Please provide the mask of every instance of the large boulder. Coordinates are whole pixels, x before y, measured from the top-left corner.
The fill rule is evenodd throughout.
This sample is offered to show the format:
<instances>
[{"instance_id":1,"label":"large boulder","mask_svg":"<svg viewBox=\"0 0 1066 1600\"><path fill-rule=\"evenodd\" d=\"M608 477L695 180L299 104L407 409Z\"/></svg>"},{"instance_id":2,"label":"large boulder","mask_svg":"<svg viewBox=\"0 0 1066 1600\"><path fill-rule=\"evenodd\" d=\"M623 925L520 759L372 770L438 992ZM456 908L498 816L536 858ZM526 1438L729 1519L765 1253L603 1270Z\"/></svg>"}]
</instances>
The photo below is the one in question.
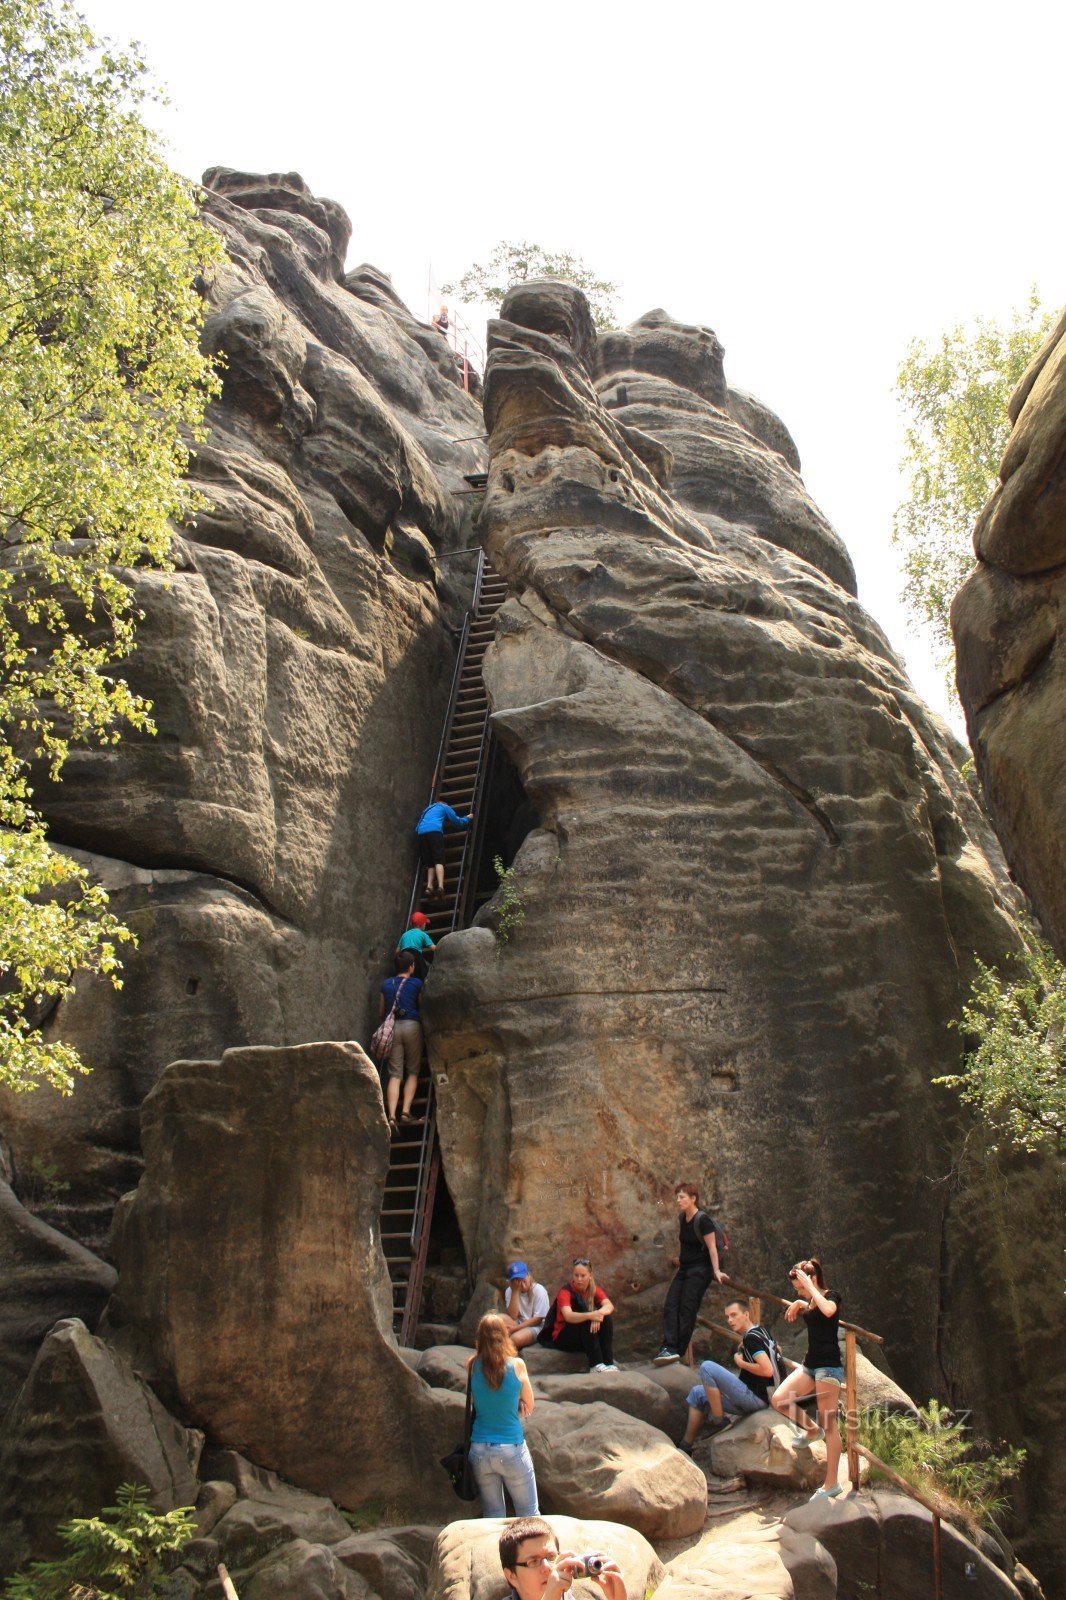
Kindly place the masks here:
<instances>
[{"instance_id":1,"label":"large boulder","mask_svg":"<svg viewBox=\"0 0 1066 1600\"><path fill-rule=\"evenodd\" d=\"M707 1487L702 1471L661 1432L602 1403L540 1402L526 1425L526 1438L535 1468L541 1509L624 1523L652 1540L684 1537L700 1528L706 1515Z\"/></svg>"},{"instance_id":2,"label":"large boulder","mask_svg":"<svg viewBox=\"0 0 1066 1600\"><path fill-rule=\"evenodd\" d=\"M434 580L439 558L472 542L463 474L484 466L480 409L462 389L441 341L390 293L367 291L367 274L346 285L342 262L351 226L340 206L312 194L298 174L247 174L219 167L204 175L203 215L224 241L229 260L207 285L206 345L225 356L222 396L209 407L207 439L197 448L190 473L206 504L176 537L172 574L137 574L138 645L123 674L152 704L158 735L74 750L58 786L39 774L34 791L53 833L113 892L113 906L138 935L139 947L125 950L123 990L86 974L46 1020L46 1035L79 1043L95 1068L74 1096L0 1094L0 1124L13 1146L24 1194L35 1154L69 1182L66 1225L95 1249L105 1249L112 1206L139 1177L138 1106L167 1062L251 1044L366 1037L375 979L402 926L414 857L410 834L433 772L454 648Z\"/></svg>"},{"instance_id":3,"label":"large boulder","mask_svg":"<svg viewBox=\"0 0 1066 1600\"><path fill-rule=\"evenodd\" d=\"M820 1443L808 1444L790 1423L777 1413L768 1408L739 1419L723 1433L712 1438L710 1445L712 1471L721 1478L743 1477L744 1481L810 1491L824 1483L826 1462L824 1445Z\"/></svg>"},{"instance_id":4,"label":"large boulder","mask_svg":"<svg viewBox=\"0 0 1066 1600\"><path fill-rule=\"evenodd\" d=\"M893 1492L879 1491L834 1501L811 1502L788 1513L785 1520L789 1529L816 1539L832 1556L837 1568L841 1595L876 1593L880 1600L913 1600L914 1596L934 1593L932 1514L909 1497ZM941 1563L944 1600L1018 1600L1019 1591L1011 1580L968 1539L948 1522L941 1522Z\"/></svg>"},{"instance_id":5,"label":"large boulder","mask_svg":"<svg viewBox=\"0 0 1066 1600\"><path fill-rule=\"evenodd\" d=\"M388 1527L362 1533L354 1533L333 1547L333 1554L349 1571L362 1578L382 1600L423 1600L431 1561L439 1529L435 1526L423 1524L404 1527Z\"/></svg>"},{"instance_id":6,"label":"large boulder","mask_svg":"<svg viewBox=\"0 0 1066 1600\"><path fill-rule=\"evenodd\" d=\"M474 1277L490 1283L516 1250L550 1283L583 1254L615 1303L620 1357L653 1347L677 1238L673 1185L692 1176L731 1234L736 1277L775 1288L796 1256L815 1249L844 1293L844 1312L883 1335L902 1386L919 1400L948 1389L993 1437L1023 1437L1040 1405L1038 1449L1051 1451L1060 1402L1040 1379L1053 1311L1034 1324L1024 1284L1054 1279L1046 1251L1060 1194L1039 1178L1017 1217L1003 1188L976 1178L972 1199L928 1180L951 1170L967 1131L954 1098L932 1080L957 1070L965 1041L956 1027L978 957L995 962L1020 945L1017 897L993 834L960 773L964 750L918 699L881 631L853 596L849 562L782 453L731 415L715 338L656 313L583 360L582 351L517 305L491 327L485 398L491 469L481 527L510 592L484 666L494 727L540 820L519 849L506 893L519 896L525 916L502 948L492 932L499 904L441 947L425 1006L448 1179ZM1024 1394L998 1381L1003 1349L1034 1375ZM665 476L645 437L673 456Z\"/></svg>"},{"instance_id":7,"label":"large boulder","mask_svg":"<svg viewBox=\"0 0 1066 1600\"><path fill-rule=\"evenodd\" d=\"M656 1593L656 1600L842 1600L833 1559L817 1541L765 1518L758 1524L725 1529L719 1538L705 1538L667 1564L666 1579Z\"/></svg>"},{"instance_id":8,"label":"large boulder","mask_svg":"<svg viewBox=\"0 0 1066 1600\"><path fill-rule=\"evenodd\" d=\"M504 1582L498 1552L499 1536L505 1524L504 1520L480 1519L453 1522L441 1530L436 1542L425 1593L425 1600L500 1600ZM622 1570L627 1592L635 1600L655 1592L665 1571L649 1541L637 1531L608 1522L559 1514L546 1516L562 1548L579 1554L592 1551L609 1553Z\"/></svg>"},{"instance_id":9,"label":"large boulder","mask_svg":"<svg viewBox=\"0 0 1066 1600\"><path fill-rule=\"evenodd\" d=\"M564 1374L531 1378L534 1394L539 1399L584 1404L604 1403L666 1434L670 1434L682 1419L665 1388L639 1373L619 1369L619 1372Z\"/></svg>"},{"instance_id":10,"label":"large boulder","mask_svg":"<svg viewBox=\"0 0 1066 1600\"><path fill-rule=\"evenodd\" d=\"M93 1329L115 1283L114 1269L76 1242L46 1224L22 1206L7 1183L0 1181L0 1264L3 1274L3 1293L0 1299L0 1420L11 1405L28 1374L45 1334L62 1318L75 1317Z\"/></svg>"},{"instance_id":11,"label":"large boulder","mask_svg":"<svg viewBox=\"0 0 1066 1600\"><path fill-rule=\"evenodd\" d=\"M219 1061L172 1063L142 1109L145 1176L116 1219L114 1249L119 1265L119 1286L108 1310L108 1324L175 1407L221 1445L296 1485L352 1507L383 1496L396 1508L417 1501L423 1513L452 1509L451 1487L437 1462L461 1433L463 1398L426 1387L399 1355L391 1335L391 1296L377 1222L389 1148L378 1074L358 1045L328 1043L280 1049L250 1048L227 1051ZM241 1467L237 1490L248 1496L251 1467ZM211 1457L212 1476L229 1476L225 1461ZM237 1515L235 1508L215 1531L216 1538Z\"/></svg>"},{"instance_id":12,"label":"large boulder","mask_svg":"<svg viewBox=\"0 0 1066 1600\"><path fill-rule=\"evenodd\" d=\"M145 1484L158 1511L194 1505L198 1496L196 1472L203 1436L178 1424L125 1359L75 1319L60 1322L44 1342L21 1391L9 1413L0 1447L0 1574L11 1571L29 1557L44 1558L62 1553L65 1548L55 1535L58 1525L73 1516L90 1516L114 1502L116 1490L125 1483Z\"/></svg>"},{"instance_id":13,"label":"large boulder","mask_svg":"<svg viewBox=\"0 0 1066 1600\"><path fill-rule=\"evenodd\" d=\"M259 1564L242 1583L240 1593L243 1600L379 1600L361 1575L349 1571L330 1548L299 1539L285 1544Z\"/></svg>"}]
</instances>

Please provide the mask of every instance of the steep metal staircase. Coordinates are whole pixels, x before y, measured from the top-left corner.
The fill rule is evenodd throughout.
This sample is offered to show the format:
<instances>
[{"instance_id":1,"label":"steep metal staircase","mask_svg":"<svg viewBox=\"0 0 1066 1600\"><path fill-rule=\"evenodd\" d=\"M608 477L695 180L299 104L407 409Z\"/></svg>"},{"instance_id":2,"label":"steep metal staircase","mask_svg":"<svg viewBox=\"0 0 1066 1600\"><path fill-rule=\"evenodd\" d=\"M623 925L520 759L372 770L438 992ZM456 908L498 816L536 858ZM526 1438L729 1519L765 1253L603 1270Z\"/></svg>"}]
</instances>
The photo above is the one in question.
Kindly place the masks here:
<instances>
[{"instance_id":1,"label":"steep metal staircase","mask_svg":"<svg viewBox=\"0 0 1066 1600\"><path fill-rule=\"evenodd\" d=\"M477 874L485 824L482 806L490 760L488 701L482 677L482 662L495 631L495 616L506 595L506 585L489 565L482 550L479 554L473 597L460 640L451 694L428 803L441 800L463 814L473 808L475 820L470 827L445 834L445 880L443 900L424 900L425 869L419 866L408 910L424 909L429 921L428 933L436 945L447 934L466 925L474 913ZM381 1239L392 1282L394 1325L399 1344L409 1344L417 1324L440 1164L432 1083L424 1061L413 1114L424 1119L420 1127L400 1130L392 1142L381 1212Z\"/></svg>"}]
</instances>

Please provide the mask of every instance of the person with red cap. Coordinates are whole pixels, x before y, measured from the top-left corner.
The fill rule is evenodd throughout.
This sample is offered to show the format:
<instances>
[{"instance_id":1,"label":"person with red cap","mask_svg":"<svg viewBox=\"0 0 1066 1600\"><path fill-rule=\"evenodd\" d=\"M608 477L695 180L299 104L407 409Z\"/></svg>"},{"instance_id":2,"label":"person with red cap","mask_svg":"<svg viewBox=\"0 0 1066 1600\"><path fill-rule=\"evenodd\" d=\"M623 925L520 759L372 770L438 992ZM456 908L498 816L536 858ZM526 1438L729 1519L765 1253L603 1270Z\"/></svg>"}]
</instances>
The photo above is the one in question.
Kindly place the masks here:
<instances>
[{"instance_id":1,"label":"person with red cap","mask_svg":"<svg viewBox=\"0 0 1066 1600\"><path fill-rule=\"evenodd\" d=\"M401 935L394 954L398 956L405 951L411 951L415 957L417 976L424 981L428 975L427 956L435 952L436 945L426 932L429 919L422 911L416 911L411 915L409 928Z\"/></svg>"}]
</instances>

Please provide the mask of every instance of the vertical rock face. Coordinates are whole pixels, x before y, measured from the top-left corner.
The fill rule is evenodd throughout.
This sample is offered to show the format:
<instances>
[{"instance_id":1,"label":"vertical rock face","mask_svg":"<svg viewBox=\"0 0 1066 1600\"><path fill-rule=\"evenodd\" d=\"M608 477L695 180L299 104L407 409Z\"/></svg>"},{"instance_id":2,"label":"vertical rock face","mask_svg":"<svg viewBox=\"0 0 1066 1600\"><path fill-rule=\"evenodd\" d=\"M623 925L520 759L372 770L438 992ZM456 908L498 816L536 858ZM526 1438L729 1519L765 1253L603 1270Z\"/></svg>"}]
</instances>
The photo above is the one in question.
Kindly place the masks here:
<instances>
[{"instance_id":1,"label":"vertical rock face","mask_svg":"<svg viewBox=\"0 0 1066 1600\"><path fill-rule=\"evenodd\" d=\"M676 1234L672 1189L693 1177L732 1235L744 1279L778 1286L796 1255L816 1250L853 1316L884 1334L896 1372L918 1397L954 1391L1008 1432L1021 1426L990 1374L1004 1351L1044 1338L1014 1321L1002 1277L980 1278L984 1265L1024 1276L1031 1264L990 1203L982 1218L955 1218L944 1183L957 1135L948 1098L930 1082L958 1061L957 1013L974 951L987 958L1017 944L1009 886L995 842L957 772L962 751L914 694L882 634L854 598L851 567L839 540L805 495L786 430L750 397L731 397L714 335L655 313L590 349L559 313L557 287L539 298L528 284L492 327L485 399L492 463L484 518L491 556L512 587L486 667L494 724L541 816L515 862L526 917L501 951L486 927L455 936L440 952L427 1004L447 1170L474 1270L491 1277L516 1253L558 1285L573 1254L586 1254L618 1305L623 1350L652 1343Z\"/></svg>"},{"instance_id":2,"label":"vertical rock face","mask_svg":"<svg viewBox=\"0 0 1066 1600\"><path fill-rule=\"evenodd\" d=\"M953 602L952 624L957 654L959 691L982 784L1007 855L1060 956L1066 957L1066 658L1061 640L1063 607L1066 603L1066 318L1065 314L1025 375L1010 405L1013 429L1000 470L1000 483L978 520L973 539L979 564Z\"/></svg>"},{"instance_id":3,"label":"vertical rock face","mask_svg":"<svg viewBox=\"0 0 1066 1600\"><path fill-rule=\"evenodd\" d=\"M426 1511L449 1511L452 1491L439 1467L427 1478L427 1465L449 1449L461 1398L437 1397L408 1369L391 1340L391 1297L377 1223L389 1143L376 1071L357 1045L318 1044L286 1049L247 1048L227 1051L219 1061L177 1062L169 1066L143 1105L145 1171L138 1189L117 1211L114 1246L120 1281L108 1312L109 1330L180 1416L202 1428L213 1444L230 1447L300 1486L355 1507L371 1496L406 1505L420 1493Z\"/></svg>"},{"instance_id":4,"label":"vertical rock face","mask_svg":"<svg viewBox=\"0 0 1066 1600\"><path fill-rule=\"evenodd\" d=\"M342 276L350 226L339 206L312 196L298 175L251 175L216 169L206 174L205 216L224 238L230 263L208 290L206 342L225 356L224 389L192 471L210 506L177 536L173 575L141 574L136 598L145 615L127 676L154 704L157 738L127 735L118 747L75 751L58 788L37 785L53 839L88 860L141 940L126 962L124 991L88 979L48 1020L47 1029L78 1043L95 1072L67 1102L49 1092L0 1101L0 1121L22 1172L37 1153L71 1184L67 1225L99 1248L116 1198L137 1180L137 1108L167 1061L236 1046L363 1034L369 976L390 946L410 881L410 821L421 803L436 748L452 650L431 579L436 553L469 542L452 492L481 461L479 409L461 389L444 340L419 325L373 268Z\"/></svg>"}]
</instances>

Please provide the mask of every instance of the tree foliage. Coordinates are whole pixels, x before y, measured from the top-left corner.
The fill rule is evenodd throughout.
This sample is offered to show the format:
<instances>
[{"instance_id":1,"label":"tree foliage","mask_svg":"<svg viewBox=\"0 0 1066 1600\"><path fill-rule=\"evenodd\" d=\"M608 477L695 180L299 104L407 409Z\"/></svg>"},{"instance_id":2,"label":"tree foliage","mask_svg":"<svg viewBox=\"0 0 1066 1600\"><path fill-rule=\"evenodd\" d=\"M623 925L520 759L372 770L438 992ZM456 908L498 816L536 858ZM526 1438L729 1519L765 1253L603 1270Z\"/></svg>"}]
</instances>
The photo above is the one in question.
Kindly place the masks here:
<instances>
[{"instance_id":1,"label":"tree foliage","mask_svg":"<svg viewBox=\"0 0 1066 1600\"><path fill-rule=\"evenodd\" d=\"M926 1497L941 1507L944 1515L974 1529L987 1523L1007 1508L1003 1489L1019 1474L1027 1453L1019 1447L1003 1445L998 1452L989 1444L976 1440L953 1413L933 1399L913 1416L887 1413L873 1407L860 1416L859 1437L864 1446Z\"/></svg>"},{"instance_id":2,"label":"tree foliage","mask_svg":"<svg viewBox=\"0 0 1066 1600\"><path fill-rule=\"evenodd\" d=\"M123 1484L117 1492L117 1505L102 1509L98 1516L72 1519L58 1528L58 1536L70 1553L55 1562L36 1561L24 1572L7 1581L3 1600L137 1600L154 1595L164 1568L164 1557L185 1545L195 1534L194 1508L190 1507L157 1514L150 1505L148 1490L140 1485Z\"/></svg>"},{"instance_id":3,"label":"tree foliage","mask_svg":"<svg viewBox=\"0 0 1066 1600\"><path fill-rule=\"evenodd\" d=\"M896 390L906 422L904 455L901 464L907 497L894 515L893 541L902 549L906 581L902 597L917 623L928 626L944 653L946 663L951 660L950 603L973 563L971 539L974 521L993 490L1010 429L1007 406L1012 391L1041 344L1051 322L1033 290L1027 308L1002 323L987 319L954 326L935 341L913 341L898 371Z\"/></svg>"},{"instance_id":4,"label":"tree foliage","mask_svg":"<svg viewBox=\"0 0 1066 1600\"><path fill-rule=\"evenodd\" d=\"M1004 976L977 960L977 974L959 1026L973 1042L959 1073L934 1080L957 1089L962 1099L981 1115L992 1147L1033 1152L1047 1149L1066 1153L1066 970L1047 944L1033 933L1023 954L1011 958L1011 970Z\"/></svg>"},{"instance_id":5,"label":"tree foliage","mask_svg":"<svg viewBox=\"0 0 1066 1600\"><path fill-rule=\"evenodd\" d=\"M22 1089L44 1079L68 1093L80 1060L71 1046L46 1042L33 1025L34 1010L69 991L76 970L86 968L118 978L117 945L131 936L107 910L106 895L71 858L50 849L29 782L30 765L55 780L73 742L113 743L122 724L148 731L151 708L113 670L132 648L136 621L130 568L167 565L173 520L197 509L184 478L190 443L200 436L206 404L218 381L198 347L203 305L195 281L223 258L219 239L198 220L194 189L168 168L141 112L151 93L140 56L101 45L65 0L0 0L0 810L0 1082Z\"/></svg>"},{"instance_id":6,"label":"tree foliage","mask_svg":"<svg viewBox=\"0 0 1066 1600\"><path fill-rule=\"evenodd\" d=\"M526 241L512 243L501 241L484 264L474 264L455 282L443 286L443 293L456 296L464 302L486 303L499 307L509 289L518 283L539 278L559 279L579 287L586 294L596 326L602 331L617 326L616 297L619 285L599 278L581 258L570 254L546 251L537 245Z\"/></svg>"}]
</instances>

